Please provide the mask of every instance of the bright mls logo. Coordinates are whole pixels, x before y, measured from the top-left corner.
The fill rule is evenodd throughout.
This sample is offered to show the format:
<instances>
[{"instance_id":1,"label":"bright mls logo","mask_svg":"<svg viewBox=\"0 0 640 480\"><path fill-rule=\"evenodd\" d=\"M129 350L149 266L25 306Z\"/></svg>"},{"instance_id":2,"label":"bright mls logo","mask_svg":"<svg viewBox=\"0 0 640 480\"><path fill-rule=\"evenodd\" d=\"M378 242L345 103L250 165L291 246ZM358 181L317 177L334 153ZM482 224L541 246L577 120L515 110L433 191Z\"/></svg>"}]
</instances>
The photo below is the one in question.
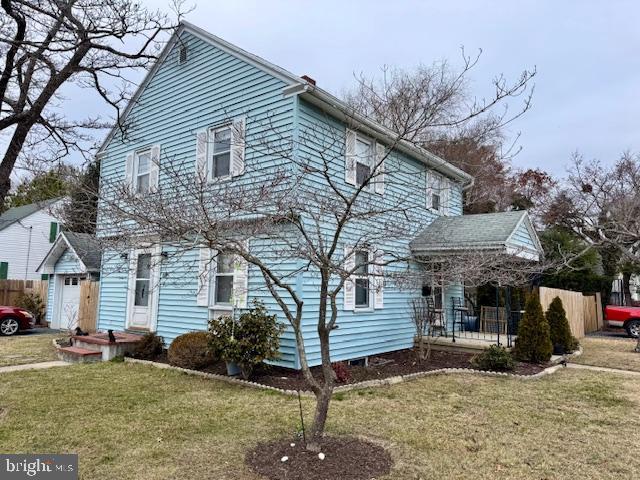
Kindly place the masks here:
<instances>
[{"instance_id":1,"label":"bright mls logo","mask_svg":"<svg viewBox=\"0 0 640 480\"><path fill-rule=\"evenodd\" d=\"M45 479L50 480L78 480L78 458L77 454L44 455L22 455L16 454L4 455L0 454L0 479L5 480Z\"/></svg>"}]
</instances>

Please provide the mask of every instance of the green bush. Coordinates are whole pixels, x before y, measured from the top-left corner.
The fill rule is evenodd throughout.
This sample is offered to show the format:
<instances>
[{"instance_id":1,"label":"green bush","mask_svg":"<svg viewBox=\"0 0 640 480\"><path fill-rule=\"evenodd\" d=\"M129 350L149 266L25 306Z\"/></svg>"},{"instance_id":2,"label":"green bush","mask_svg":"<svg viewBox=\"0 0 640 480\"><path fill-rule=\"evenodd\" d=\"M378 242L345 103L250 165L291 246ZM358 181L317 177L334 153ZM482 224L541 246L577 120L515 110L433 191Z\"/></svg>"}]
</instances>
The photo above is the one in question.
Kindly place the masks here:
<instances>
[{"instance_id":1,"label":"green bush","mask_svg":"<svg viewBox=\"0 0 640 480\"><path fill-rule=\"evenodd\" d=\"M164 345L164 341L162 337L153 332L149 332L144 335L141 340L137 343L135 348L131 355L135 358L146 360L152 360L154 359L163 352Z\"/></svg>"},{"instance_id":2,"label":"green bush","mask_svg":"<svg viewBox=\"0 0 640 480\"><path fill-rule=\"evenodd\" d=\"M212 351L209 346L209 336L207 332L201 331L186 333L177 337L171 344L167 353L169 364L188 369L201 369L214 363L218 357Z\"/></svg>"},{"instance_id":3,"label":"green bush","mask_svg":"<svg viewBox=\"0 0 640 480\"><path fill-rule=\"evenodd\" d=\"M515 343L514 352L514 356L519 360L528 362L539 363L548 361L552 354L553 347L551 341L549 325L545 317L537 294L531 294L527 300L525 307L525 311L518 327L518 335Z\"/></svg>"},{"instance_id":4,"label":"green bush","mask_svg":"<svg viewBox=\"0 0 640 480\"><path fill-rule=\"evenodd\" d=\"M515 367L515 363L511 353L504 348L497 345L492 345L487 349L472 358L472 365L476 368L481 370L500 371L512 371Z\"/></svg>"},{"instance_id":5,"label":"green bush","mask_svg":"<svg viewBox=\"0 0 640 480\"><path fill-rule=\"evenodd\" d=\"M254 300L252 309L240 315L237 320L229 316L223 316L210 320L209 324L210 340L210 346L213 352L225 361L235 363L240 367L244 378L249 378L257 365L266 360L273 360L279 356L279 339L285 327L278 323L276 315L269 315L265 307L261 302Z\"/></svg>"},{"instance_id":6,"label":"green bush","mask_svg":"<svg viewBox=\"0 0 640 480\"><path fill-rule=\"evenodd\" d=\"M550 335L554 353L559 354L563 354L572 352L577 348L574 344L576 341L571 332L570 328L562 302L559 297L555 297L551 303L546 313L546 318L549 325Z\"/></svg>"},{"instance_id":7,"label":"green bush","mask_svg":"<svg viewBox=\"0 0 640 480\"><path fill-rule=\"evenodd\" d=\"M35 320L37 324L43 324L45 316L46 310L46 306L43 300L39 294L33 293L22 293L18 298L16 302L18 307L22 308L28 311L34 315Z\"/></svg>"}]
</instances>

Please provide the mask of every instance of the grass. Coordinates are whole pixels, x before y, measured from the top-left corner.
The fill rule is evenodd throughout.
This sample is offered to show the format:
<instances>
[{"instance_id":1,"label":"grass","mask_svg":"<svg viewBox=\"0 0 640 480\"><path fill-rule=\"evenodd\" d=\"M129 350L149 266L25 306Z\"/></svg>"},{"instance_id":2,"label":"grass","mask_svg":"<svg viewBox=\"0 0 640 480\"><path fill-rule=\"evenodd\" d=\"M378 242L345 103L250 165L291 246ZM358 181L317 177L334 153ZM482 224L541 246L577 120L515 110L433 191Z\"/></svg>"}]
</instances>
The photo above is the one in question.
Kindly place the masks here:
<instances>
[{"instance_id":1,"label":"grass","mask_svg":"<svg viewBox=\"0 0 640 480\"><path fill-rule=\"evenodd\" d=\"M639 478L640 469L634 449L617 448L612 453L606 445L620 445L620 439L635 439L640 428L640 417L636 415L640 402L640 382L626 377L596 372L563 370L556 375L532 382L470 376L427 377L414 382L383 388L342 393L339 400L332 403L328 428L329 433L361 435L387 446L396 463L388 479L592 479ZM0 383L0 452L78 452L80 460L81 479L114 479L131 478L151 480L172 478L253 480L257 479L244 465L244 453L258 441L293 433L299 424L297 399L144 366L121 363L107 363L46 370L4 374ZM306 419L312 415L312 399L303 399Z\"/></svg>"},{"instance_id":2,"label":"grass","mask_svg":"<svg viewBox=\"0 0 640 480\"><path fill-rule=\"evenodd\" d=\"M640 372L640 353L634 352L634 349L637 344L637 340L629 339L610 339L591 337L587 337L580 340L583 350L583 354L570 361L577 363L597 366L620 369L636 371Z\"/></svg>"},{"instance_id":3,"label":"grass","mask_svg":"<svg viewBox=\"0 0 640 480\"><path fill-rule=\"evenodd\" d=\"M0 367L57 360L54 348L52 344L52 340L61 336L61 334L44 334L24 333L9 337L0 337Z\"/></svg>"}]
</instances>

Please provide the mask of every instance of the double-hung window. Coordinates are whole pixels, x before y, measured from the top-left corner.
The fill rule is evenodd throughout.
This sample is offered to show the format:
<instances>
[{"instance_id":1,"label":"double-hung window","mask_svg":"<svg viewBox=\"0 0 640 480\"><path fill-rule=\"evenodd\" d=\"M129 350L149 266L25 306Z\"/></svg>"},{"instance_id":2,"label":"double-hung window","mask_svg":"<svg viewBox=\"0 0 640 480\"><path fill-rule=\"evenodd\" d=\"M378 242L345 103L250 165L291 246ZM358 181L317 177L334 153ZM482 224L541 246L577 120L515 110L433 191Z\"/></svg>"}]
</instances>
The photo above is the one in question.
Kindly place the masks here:
<instances>
[{"instance_id":1,"label":"double-hung window","mask_svg":"<svg viewBox=\"0 0 640 480\"><path fill-rule=\"evenodd\" d=\"M365 250L359 250L355 252L355 269L354 273L355 277L355 308L370 308L370 300L369 269L369 252Z\"/></svg>"},{"instance_id":2,"label":"double-hung window","mask_svg":"<svg viewBox=\"0 0 640 480\"><path fill-rule=\"evenodd\" d=\"M356 172L356 186L361 186L369 179L370 179L373 160L373 143L357 134L355 148L356 166L355 164Z\"/></svg>"},{"instance_id":3,"label":"double-hung window","mask_svg":"<svg viewBox=\"0 0 640 480\"><path fill-rule=\"evenodd\" d=\"M230 307L233 305L234 267L235 260L234 255L226 253L219 253L216 259L216 267L213 282L212 281L214 305Z\"/></svg>"},{"instance_id":4,"label":"double-hung window","mask_svg":"<svg viewBox=\"0 0 640 480\"><path fill-rule=\"evenodd\" d=\"M210 148L209 169L210 179L223 178L230 176L231 170L231 140L232 138L231 125L221 127L210 130L210 138L212 142L212 147Z\"/></svg>"},{"instance_id":5,"label":"double-hung window","mask_svg":"<svg viewBox=\"0 0 640 480\"><path fill-rule=\"evenodd\" d=\"M429 183L428 194L431 198L428 198L428 204L432 210L438 212L442 212L443 206L443 195L444 181L442 177L436 173L430 172L429 175Z\"/></svg>"},{"instance_id":6,"label":"double-hung window","mask_svg":"<svg viewBox=\"0 0 640 480\"><path fill-rule=\"evenodd\" d=\"M149 192L150 188L151 149L147 149L135 153L135 191L139 194L144 194Z\"/></svg>"}]
</instances>

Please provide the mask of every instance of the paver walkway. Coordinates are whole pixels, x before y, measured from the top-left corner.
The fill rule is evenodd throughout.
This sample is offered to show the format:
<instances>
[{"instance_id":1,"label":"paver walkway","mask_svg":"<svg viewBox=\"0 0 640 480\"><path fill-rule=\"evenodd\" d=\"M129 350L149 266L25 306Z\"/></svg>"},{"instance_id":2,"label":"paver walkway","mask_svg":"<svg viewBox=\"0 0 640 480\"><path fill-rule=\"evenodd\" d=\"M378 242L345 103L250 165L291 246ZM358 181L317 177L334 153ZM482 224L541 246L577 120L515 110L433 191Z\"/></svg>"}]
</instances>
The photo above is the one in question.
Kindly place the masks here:
<instances>
[{"instance_id":1,"label":"paver walkway","mask_svg":"<svg viewBox=\"0 0 640 480\"><path fill-rule=\"evenodd\" d=\"M640 372L636 371L627 370L604 367L595 366L591 365L581 364L572 363L568 362L567 365L568 368L581 369L603 372L621 374L629 375L640 376Z\"/></svg>"},{"instance_id":2,"label":"paver walkway","mask_svg":"<svg viewBox=\"0 0 640 480\"><path fill-rule=\"evenodd\" d=\"M19 365L12 366L0 367L0 373L5 373L18 371L29 370L33 370L46 369L54 367L67 366L72 364L62 361L51 361L47 362L43 362Z\"/></svg>"}]
</instances>

